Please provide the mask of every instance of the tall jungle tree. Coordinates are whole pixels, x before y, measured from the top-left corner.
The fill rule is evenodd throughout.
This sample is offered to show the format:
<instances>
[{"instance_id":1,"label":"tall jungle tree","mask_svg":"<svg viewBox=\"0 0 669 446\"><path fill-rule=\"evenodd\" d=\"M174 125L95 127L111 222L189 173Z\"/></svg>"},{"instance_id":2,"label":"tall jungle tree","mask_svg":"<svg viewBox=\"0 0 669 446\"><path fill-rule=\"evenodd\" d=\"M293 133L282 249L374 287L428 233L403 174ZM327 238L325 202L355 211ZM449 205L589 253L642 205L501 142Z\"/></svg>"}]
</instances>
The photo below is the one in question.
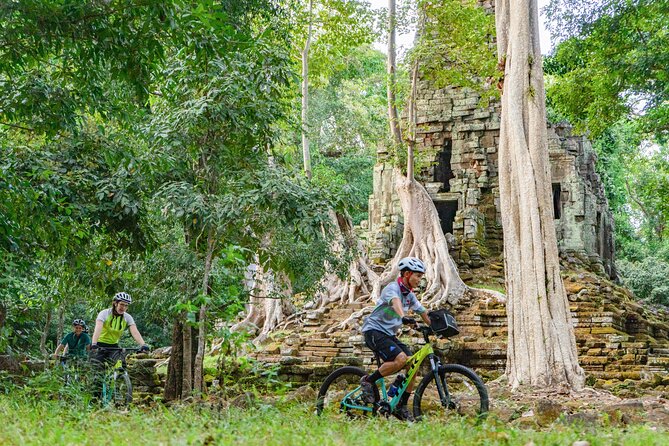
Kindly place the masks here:
<instances>
[{"instance_id":1,"label":"tall jungle tree","mask_svg":"<svg viewBox=\"0 0 669 446\"><path fill-rule=\"evenodd\" d=\"M507 296L507 312L509 332L506 373L512 387L527 385L540 387L563 386L578 389L584 385L585 375L578 362L574 333L565 289L561 278L556 235L553 218L546 124L545 93L539 41L538 13L536 0L497 0L496 5L496 20L499 67L504 70L499 155L499 176Z\"/></svg>"},{"instance_id":2,"label":"tall jungle tree","mask_svg":"<svg viewBox=\"0 0 669 446\"><path fill-rule=\"evenodd\" d=\"M328 236L327 209L329 201L321 192L306 185L282 164L279 156L274 156L273 149L279 137L278 131L287 121L296 78L290 52L292 43L285 10L270 1L256 0L219 5L215 3L196 13L196 19L189 13L183 15L183 44L169 55L158 86L160 94L153 103L153 117L147 129L152 138L153 151L166 167L166 178L157 196L164 214L183 225L184 242L204 266L197 290L185 290L180 313L175 319L173 345L181 347L180 355L173 354L166 392L167 398L186 397L203 391L202 374L208 327L212 321L209 312L211 267L223 247L233 245L244 246L248 263L254 262L264 269L274 271L277 277L289 277L295 269L289 258L295 250L285 240L318 241ZM270 302L282 302L274 294L261 297ZM266 317L273 322L274 313Z\"/></svg>"}]
</instances>

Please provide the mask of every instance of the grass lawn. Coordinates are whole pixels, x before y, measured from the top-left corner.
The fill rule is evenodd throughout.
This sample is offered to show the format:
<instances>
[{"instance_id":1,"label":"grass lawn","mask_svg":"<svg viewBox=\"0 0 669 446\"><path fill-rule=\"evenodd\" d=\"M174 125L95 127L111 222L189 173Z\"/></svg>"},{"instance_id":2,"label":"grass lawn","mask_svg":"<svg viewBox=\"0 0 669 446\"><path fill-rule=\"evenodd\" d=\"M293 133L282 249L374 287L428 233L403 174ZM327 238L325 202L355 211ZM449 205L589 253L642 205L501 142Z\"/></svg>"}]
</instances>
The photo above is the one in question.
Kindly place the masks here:
<instances>
[{"instance_id":1,"label":"grass lawn","mask_svg":"<svg viewBox=\"0 0 669 446\"><path fill-rule=\"evenodd\" d=\"M82 402L70 403L9 393L0 396L0 445L176 445L194 444L199 445L406 445L525 445L531 441L536 445L569 445L578 440L586 440L592 445L669 445L669 434L642 425L624 428L601 428L559 425L548 431L521 430L490 419L477 425L466 420L432 421L410 424L391 419L349 420L315 416L311 404L295 404L276 407L268 405L246 410L212 408L194 405L178 407L133 408L126 412L114 410L88 409Z\"/></svg>"}]
</instances>

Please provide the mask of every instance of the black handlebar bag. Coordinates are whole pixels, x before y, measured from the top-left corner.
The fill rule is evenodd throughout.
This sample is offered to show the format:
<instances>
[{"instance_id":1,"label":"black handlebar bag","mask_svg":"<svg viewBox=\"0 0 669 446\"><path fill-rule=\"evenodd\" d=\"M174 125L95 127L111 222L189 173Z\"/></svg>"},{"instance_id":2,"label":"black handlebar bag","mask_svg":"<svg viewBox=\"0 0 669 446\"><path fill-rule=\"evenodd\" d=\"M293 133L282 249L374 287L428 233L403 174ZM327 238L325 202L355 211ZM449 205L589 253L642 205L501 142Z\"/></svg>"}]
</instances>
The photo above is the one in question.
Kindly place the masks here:
<instances>
[{"instance_id":1,"label":"black handlebar bag","mask_svg":"<svg viewBox=\"0 0 669 446\"><path fill-rule=\"evenodd\" d=\"M438 309L440 310L435 310L428 313L428 317L430 318L432 330L439 336L446 338L455 336L459 334L459 330L455 318L451 313L444 309Z\"/></svg>"}]
</instances>

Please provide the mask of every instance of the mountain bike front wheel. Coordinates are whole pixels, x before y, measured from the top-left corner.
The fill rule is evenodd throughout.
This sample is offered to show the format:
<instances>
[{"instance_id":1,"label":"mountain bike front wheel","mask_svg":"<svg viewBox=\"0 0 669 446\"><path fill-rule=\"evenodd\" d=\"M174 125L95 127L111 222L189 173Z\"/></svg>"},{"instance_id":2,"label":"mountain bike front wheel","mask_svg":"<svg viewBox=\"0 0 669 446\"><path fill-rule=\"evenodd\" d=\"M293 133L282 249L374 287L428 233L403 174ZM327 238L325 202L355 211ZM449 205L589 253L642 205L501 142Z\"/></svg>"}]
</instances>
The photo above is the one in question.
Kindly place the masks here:
<instances>
[{"instance_id":1,"label":"mountain bike front wheel","mask_svg":"<svg viewBox=\"0 0 669 446\"><path fill-rule=\"evenodd\" d=\"M125 407L129 405L132 401L132 385L129 376L126 372L116 374L114 381L113 395L113 399L114 403L117 407Z\"/></svg>"},{"instance_id":2,"label":"mountain bike front wheel","mask_svg":"<svg viewBox=\"0 0 669 446\"><path fill-rule=\"evenodd\" d=\"M316 409L318 415L325 414L336 416L344 414L351 418L362 418L375 415L376 411L376 406L372 403L365 402L362 397L362 390L360 384L360 378L366 375L365 371L357 367L347 366L336 370L329 375L322 384L318 394ZM379 397L378 386L372 386L375 401L379 401Z\"/></svg>"},{"instance_id":3,"label":"mountain bike front wheel","mask_svg":"<svg viewBox=\"0 0 669 446\"><path fill-rule=\"evenodd\" d=\"M437 378L442 383L444 394L444 399L440 398L433 370L425 375L415 392L413 406L414 417L418 419L429 418L441 418L455 416L486 417L489 406L489 400L487 390L482 380L475 372L468 368L457 364L448 364L439 367Z\"/></svg>"}]
</instances>

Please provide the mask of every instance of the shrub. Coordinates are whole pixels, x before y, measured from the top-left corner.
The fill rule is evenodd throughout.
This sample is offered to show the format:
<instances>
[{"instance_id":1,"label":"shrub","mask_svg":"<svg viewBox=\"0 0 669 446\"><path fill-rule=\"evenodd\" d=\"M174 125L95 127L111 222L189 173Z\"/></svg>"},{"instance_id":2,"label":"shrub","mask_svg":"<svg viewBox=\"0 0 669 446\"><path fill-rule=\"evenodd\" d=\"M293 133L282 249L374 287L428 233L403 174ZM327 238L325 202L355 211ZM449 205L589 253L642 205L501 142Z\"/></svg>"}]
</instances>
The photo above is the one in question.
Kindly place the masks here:
<instances>
[{"instance_id":1,"label":"shrub","mask_svg":"<svg viewBox=\"0 0 669 446\"><path fill-rule=\"evenodd\" d=\"M618 269L623 280L626 286L630 288L638 298L662 305L669 306L669 286L666 281L669 277L669 262L661 258L655 257L648 257L643 260L636 262L632 262L625 260L621 260L617 262Z\"/></svg>"}]
</instances>

